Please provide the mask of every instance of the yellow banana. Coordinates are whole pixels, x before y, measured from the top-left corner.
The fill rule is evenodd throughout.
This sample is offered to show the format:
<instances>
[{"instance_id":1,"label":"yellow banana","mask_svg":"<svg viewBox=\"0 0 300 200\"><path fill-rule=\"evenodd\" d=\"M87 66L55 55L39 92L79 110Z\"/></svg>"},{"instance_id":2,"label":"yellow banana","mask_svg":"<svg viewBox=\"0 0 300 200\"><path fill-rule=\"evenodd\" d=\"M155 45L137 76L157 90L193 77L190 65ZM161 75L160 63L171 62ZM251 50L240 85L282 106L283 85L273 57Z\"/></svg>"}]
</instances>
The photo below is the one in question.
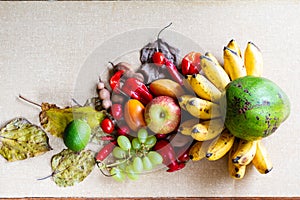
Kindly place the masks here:
<instances>
[{"instance_id":1,"label":"yellow banana","mask_svg":"<svg viewBox=\"0 0 300 200\"><path fill-rule=\"evenodd\" d=\"M216 118L221 116L219 105L203 99L196 97L191 97L186 103L186 109L189 113L195 117L202 119L209 119Z\"/></svg>"},{"instance_id":2,"label":"yellow banana","mask_svg":"<svg viewBox=\"0 0 300 200\"><path fill-rule=\"evenodd\" d=\"M246 165L241 166L243 165L236 164L232 162L233 155L234 155L237 149L239 144L237 140L235 140L233 145L229 152L228 159L228 170L231 177L235 179L242 179L244 177L246 170Z\"/></svg>"},{"instance_id":3,"label":"yellow banana","mask_svg":"<svg viewBox=\"0 0 300 200\"><path fill-rule=\"evenodd\" d=\"M227 45L227 47L233 50L233 51L238 52L236 53L240 56L238 57L242 57L241 51L236 41L236 40L233 39L231 40L230 41Z\"/></svg>"},{"instance_id":4,"label":"yellow banana","mask_svg":"<svg viewBox=\"0 0 300 200\"><path fill-rule=\"evenodd\" d=\"M242 138L239 142L238 148L237 149L234 155L233 154L232 162L241 165L248 165L253 159L256 153L257 145L257 141L250 141L242 140Z\"/></svg>"},{"instance_id":5,"label":"yellow banana","mask_svg":"<svg viewBox=\"0 0 300 200\"><path fill-rule=\"evenodd\" d=\"M226 85L230 82L230 79L228 75L223 68L219 65L214 63L213 60L208 57L204 56L201 56L200 59L202 70L207 78L218 88L221 92L226 90L225 89Z\"/></svg>"},{"instance_id":6,"label":"yellow banana","mask_svg":"<svg viewBox=\"0 0 300 200\"><path fill-rule=\"evenodd\" d=\"M178 98L178 102L180 106L183 110L188 110L186 109L187 101L191 98L196 96L190 95L183 95Z\"/></svg>"},{"instance_id":7,"label":"yellow banana","mask_svg":"<svg viewBox=\"0 0 300 200\"><path fill-rule=\"evenodd\" d=\"M185 77L185 81L186 79L188 83L191 83L192 75L186 75Z\"/></svg>"},{"instance_id":8,"label":"yellow banana","mask_svg":"<svg viewBox=\"0 0 300 200\"><path fill-rule=\"evenodd\" d=\"M205 141L210 140L214 138L220 134L224 128L224 122L222 119L218 118L216 119L212 119L208 121L204 121L200 123L199 123L192 127L192 135L191 133L192 138L193 138L198 141Z\"/></svg>"},{"instance_id":9,"label":"yellow banana","mask_svg":"<svg viewBox=\"0 0 300 200\"><path fill-rule=\"evenodd\" d=\"M223 157L231 148L234 142L235 138L229 131L228 129L225 129L218 137L213 140L209 146L207 151L206 156L208 159L209 160L217 160Z\"/></svg>"},{"instance_id":10,"label":"yellow banana","mask_svg":"<svg viewBox=\"0 0 300 200\"><path fill-rule=\"evenodd\" d=\"M248 42L244 55L244 64L246 68L247 74L247 75L251 75L260 77L262 75L263 69L263 59L262 54L260 50L254 43L250 42Z\"/></svg>"},{"instance_id":11,"label":"yellow banana","mask_svg":"<svg viewBox=\"0 0 300 200\"><path fill-rule=\"evenodd\" d=\"M199 119L194 118L192 119L187 120L180 124L179 128L178 129L179 132L184 135L191 135L192 131L192 127L197 124L199 123Z\"/></svg>"},{"instance_id":12,"label":"yellow banana","mask_svg":"<svg viewBox=\"0 0 300 200\"><path fill-rule=\"evenodd\" d=\"M262 174L266 174L270 172L273 168L273 166L268 154L267 150L266 149L261 142L262 141L258 141L257 144L257 148L256 153L252 161L253 164L256 169Z\"/></svg>"},{"instance_id":13,"label":"yellow banana","mask_svg":"<svg viewBox=\"0 0 300 200\"><path fill-rule=\"evenodd\" d=\"M191 83L192 75L186 75L184 79L183 80L183 84L187 91L191 93L193 93L194 92L192 86L191 88Z\"/></svg>"},{"instance_id":14,"label":"yellow banana","mask_svg":"<svg viewBox=\"0 0 300 200\"><path fill-rule=\"evenodd\" d=\"M224 61L224 68L228 75L230 76L231 80L235 80L236 79L247 75L246 68L244 67L244 63L242 59L238 54L238 53L231 49L227 47L224 47L223 53Z\"/></svg>"},{"instance_id":15,"label":"yellow banana","mask_svg":"<svg viewBox=\"0 0 300 200\"><path fill-rule=\"evenodd\" d=\"M190 81L191 86L196 94L201 98L211 101L215 102L219 100L221 96L221 92L204 76L201 74L194 74L196 75L192 75L192 77Z\"/></svg>"},{"instance_id":16,"label":"yellow banana","mask_svg":"<svg viewBox=\"0 0 300 200\"><path fill-rule=\"evenodd\" d=\"M205 56L209 58L217 65L221 66L222 67L217 59L212 53L208 52L207 53L206 51Z\"/></svg>"},{"instance_id":17,"label":"yellow banana","mask_svg":"<svg viewBox=\"0 0 300 200\"><path fill-rule=\"evenodd\" d=\"M202 147L204 146L202 141L198 141L194 144L193 145L189 151L189 156L192 161L198 161L204 158L205 156L205 149Z\"/></svg>"}]
</instances>

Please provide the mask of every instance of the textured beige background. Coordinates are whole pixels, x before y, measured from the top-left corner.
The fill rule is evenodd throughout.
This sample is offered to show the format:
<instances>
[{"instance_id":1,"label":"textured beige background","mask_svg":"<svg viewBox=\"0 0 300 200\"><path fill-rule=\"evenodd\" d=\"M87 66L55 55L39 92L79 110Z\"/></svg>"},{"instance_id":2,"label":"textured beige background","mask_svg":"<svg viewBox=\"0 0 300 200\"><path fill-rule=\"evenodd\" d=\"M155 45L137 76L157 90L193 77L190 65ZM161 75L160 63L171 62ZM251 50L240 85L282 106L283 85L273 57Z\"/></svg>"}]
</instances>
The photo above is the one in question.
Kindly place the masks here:
<instances>
[{"instance_id":1,"label":"textured beige background","mask_svg":"<svg viewBox=\"0 0 300 200\"><path fill-rule=\"evenodd\" d=\"M72 97L76 78L87 57L105 41L117 34L137 28L162 27L171 21L174 23L171 29L191 38L206 51L211 51L221 59L223 46L234 37L243 48L250 39L262 49L265 62L265 76L274 81L285 90L291 100L292 106L291 116L279 129L276 133L265 141L274 165L274 170L269 175L261 175L250 165L244 180L236 181L227 176L226 158L215 162L204 161L189 164L184 170L174 173L157 172L143 176L137 181L132 181L120 184L102 175L96 170L83 182L73 187L59 189L51 180L37 181L36 179L51 173L49 162L52 155L60 151L63 147L61 141L51 137L50 143L56 149L40 157L19 162L7 163L1 156L0 161L0 197L52 196L57 197L65 196L108 197L115 196L124 197L191 196L300 196L299 176L300 172L299 124L300 100L299 96L300 58L300 26L299 22L300 12L300 1L258 1L253 2L233 1L177 2L0 2L0 9L0 113L0 125L17 116L23 116L37 124L39 109L24 103L16 98L19 93L38 102L46 101L63 105L69 104Z\"/></svg>"}]
</instances>

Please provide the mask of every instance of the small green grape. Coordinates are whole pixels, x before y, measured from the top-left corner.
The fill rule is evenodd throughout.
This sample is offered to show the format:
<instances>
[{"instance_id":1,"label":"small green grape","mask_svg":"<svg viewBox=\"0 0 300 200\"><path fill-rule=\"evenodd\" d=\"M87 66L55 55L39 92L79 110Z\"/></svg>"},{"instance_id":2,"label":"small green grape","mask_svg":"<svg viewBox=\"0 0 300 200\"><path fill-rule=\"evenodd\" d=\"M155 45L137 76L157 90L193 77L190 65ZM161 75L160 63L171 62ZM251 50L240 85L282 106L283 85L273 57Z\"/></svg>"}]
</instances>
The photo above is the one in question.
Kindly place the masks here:
<instances>
[{"instance_id":1,"label":"small green grape","mask_svg":"<svg viewBox=\"0 0 300 200\"><path fill-rule=\"evenodd\" d=\"M139 173L141 173L143 170L143 163L141 158L139 157L135 157L132 164L133 164L133 168L134 172Z\"/></svg>"},{"instance_id":2,"label":"small green grape","mask_svg":"<svg viewBox=\"0 0 300 200\"><path fill-rule=\"evenodd\" d=\"M124 172L126 170L127 164L126 162L123 162L123 160L119 160L116 162L120 162L122 163L118 164L118 169L119 167L120 171Z\"/></svg>"},{"instance_id":3,"label":"small green grape","mask_svg":"<svg viewBox=\"0 0 300 200\"><path fill-rule=\"evenodd\" d=\"M152 163L148 157L146 156L142 158L143 166L144 170L151 170L153 167Z\"/></svg>"},{"instance_id":4,"label":"small green grape","mask_svg":"<svg viewBox=\"0 0 300 200\"><path fill-rule=\"evenodd\" d=\"M110 173L115 180L119 182L120 182L124 181L126 177L125 173L120 170L119 168L115 167L113 167L110 172Z\"/></svg>"},{"instance_id":5,"label":"small green grape","mask_svg":"<svg viewBox=\"0 0 300 200\"><path fill-rule=\"evenodd\" d=\"M151 148L156 144L157 140L155 136L153 135L152 135L148 137L145 142L146 147L150 149Z\"/></svg>"},{"instance_id":6,"label":"small green grape","mask_svg":"<svg viewBox=\"0 0 300 200\"><path fill-rule=\"evenodd\" d=\"M142 129L139 129L138 133L137 136L138 134L138 138L140 142L140 143L144 143L146 140L148 136L148 133L146 129L144 128L140 128Z\"/></svg>"},{"instance_id":7,"label":"small green grape","mask_svg":"<svg viewBox=\"0 0 300 200\"><path fill-rule=\"evenodd\" d=\"M128 165L126 168L126 173L128 178L132 180L136 180L140 177L139 176L134 170L132 165Z\"/></svg>"},{"instance_id":8,"label":"small green grape","mask_svg":"<svg viewBox=\"0 0 300 200\"><path fill-rule=\"evenodd\" d=\"M125 151L121 148L118 146L117 146L113 149L112 154L115 158L122 159L126 157L126 151Z\"/></svg>"},{"instance_id":9,"label":"small green grape","mask_svg":"<svg viewBox=\"0 0 300 200\"><path fill-rule=\"evenodd\" d=\"M163 160L162 156L158 153L155 151L150 151L147 155L147 156L150 160L153 165L155 165L162 164Z\"/></svg>"},{"instance_id":10,"label":"small green grape","mask_svg":"<svg viewBox=\"0 0 300 200\"><path fill-rule=\"evenodd\" d=\"M117 138L117 142L121 149L126 150L124 151L129 151L127 150L131 149L131 143L129 139L125 136L122 135Z\"/></svg>"},{"instance_id":11,"label":"small green grape","mask_svg":"<svg viewBox=\"0 0 300 200\"><path fill-rule=\"evenodd\" d=\"M139 150L141 148L141 144L138 138L134 138L132 141L132 148L136 150Z\"/></svg>"}]
</instances>

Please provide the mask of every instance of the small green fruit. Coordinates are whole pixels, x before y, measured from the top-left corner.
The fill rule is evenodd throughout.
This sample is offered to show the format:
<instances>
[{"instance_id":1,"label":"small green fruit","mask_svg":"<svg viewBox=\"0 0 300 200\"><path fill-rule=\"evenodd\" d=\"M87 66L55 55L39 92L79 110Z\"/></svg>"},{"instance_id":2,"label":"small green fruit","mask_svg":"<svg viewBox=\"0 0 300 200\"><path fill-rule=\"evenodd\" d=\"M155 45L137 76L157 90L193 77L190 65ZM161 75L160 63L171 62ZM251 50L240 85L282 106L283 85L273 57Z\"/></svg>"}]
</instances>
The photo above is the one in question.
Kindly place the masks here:
<instances>
[{"instance_id":1,"label":"small green fruit","mask_svg":"<svg viewBox=\"0 0 300 200\"><path fill-rule=\"evenodd\" d=\"M257 140L268 136L275 132L279 125L287 119L290 113L290 102L286 94L276 84L269 80L264 78L251 76L247 76L235 80L229 83L226 88L226 92L221 99L220 103L224 113L226 112L225 125L234 136L247 140Z\"/></svg>"},{"instance_id":2,"label":"small green fruit","mask_svg":"<svg viewBox=\"0 0 300 200\"><path fill-rule=\"evenodd\" d=\"M79 151L85 148L88 143L90 139L91 131L91 129L87 122L83 120L79 119L75 119L68 124L64 131L63 140L64 140L64 144L70 149L74 151Z\"/></svg>"}]
</instances>

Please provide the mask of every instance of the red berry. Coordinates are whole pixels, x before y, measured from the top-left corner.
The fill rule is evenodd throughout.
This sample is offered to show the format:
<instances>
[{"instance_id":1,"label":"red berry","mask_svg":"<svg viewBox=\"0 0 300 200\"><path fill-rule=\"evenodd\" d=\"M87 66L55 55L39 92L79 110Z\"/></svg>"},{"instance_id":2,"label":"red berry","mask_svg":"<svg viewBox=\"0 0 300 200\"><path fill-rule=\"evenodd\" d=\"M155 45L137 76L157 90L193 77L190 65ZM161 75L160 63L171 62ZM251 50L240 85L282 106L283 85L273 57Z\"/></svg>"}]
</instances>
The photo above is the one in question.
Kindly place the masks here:
<instances>
[{"instance_id":1,"label":"red berry","mask_svg":"<svg viewBox=\"0 0 300 200\"><path fill-rule=\"evenodd\" d=\"M114 130L114 124L112 120L108 118L105 118L101 123L100 125L103 131L104 132L108 134L112 133Z\"/></svg>"},{"instance_id":2,"label":"red berry","mask_svg":"<svg viewBox=\"0 0 300 200\"><path fill-rule=\"evenodd\" d=\"M165 57L163 53L159 52L155 52L152 57L152 60L155 65L160 67L160 66L164 65L165 59Z\"/></svg>"},{"instance_id":3,"label":"red berry","mask_svg":"<svg viewBox=\"0 0 300 200\"><path fill-rule=\"evenodd\" d=\"M122 106L121 104L113 104L111 107L111 114L114 119L119 120L123 117Z\"/></svg>"},{"instance_id":4,"label":"red berry","mask_svg":"<svg viewBox=\"0 0 300 200\"><path fill-rule=\"evenodd\" d=\"M160 134L158 133L154 135L157 137L155 138L159 139L163 139L167 137L169 135L167 134Z\"/></svg>"}]
</instances>

